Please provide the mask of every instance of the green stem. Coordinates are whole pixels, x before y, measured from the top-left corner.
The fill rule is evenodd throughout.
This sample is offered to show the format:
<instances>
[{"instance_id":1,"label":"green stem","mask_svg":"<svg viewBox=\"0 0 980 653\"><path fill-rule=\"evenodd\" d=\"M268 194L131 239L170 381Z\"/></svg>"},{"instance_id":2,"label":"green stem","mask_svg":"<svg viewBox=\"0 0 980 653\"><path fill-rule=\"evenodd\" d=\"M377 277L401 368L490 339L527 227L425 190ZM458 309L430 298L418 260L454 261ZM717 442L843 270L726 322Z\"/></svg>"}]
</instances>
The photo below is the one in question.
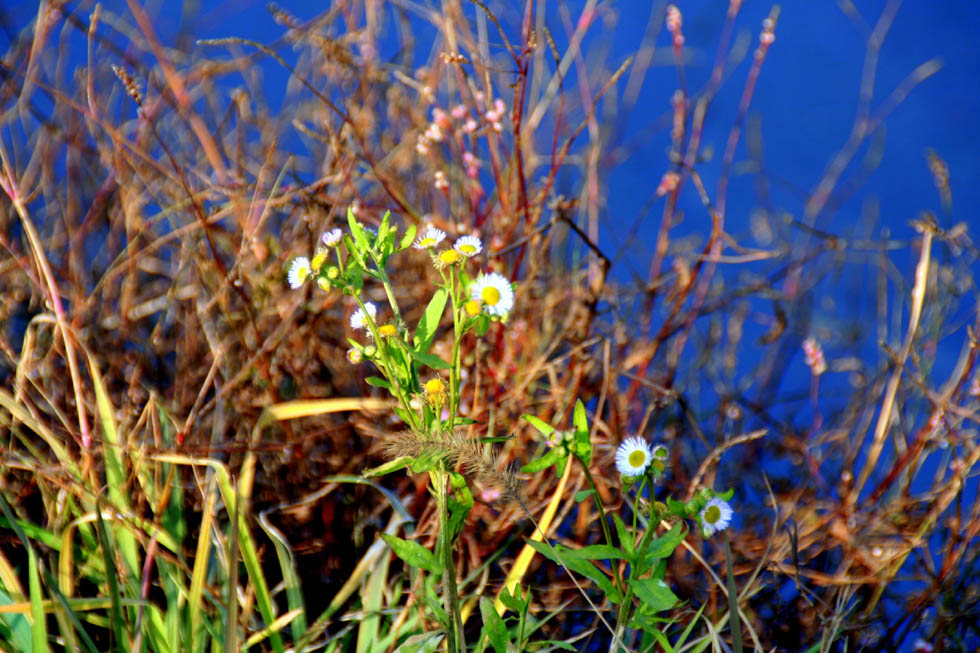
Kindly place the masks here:
<instances>
[{"instance_id":1,"label":"green stem","mask_svg":"<svg viewBox=\"0 0 980 653\"><path fill-rule=\"evenodd\" d=\"M450 522L449 518L447 476L446 472L433 470L430 474L435 490L439 513L440 521L437 547L442 558L444 599L445 609L451 622L447 634L447 650L453 653L463 653L465 648L459 598L457 590L453 549L452 534L449 529Z\"/></svg>"},{"instance_id":2,"label":"green stem","mask_svg":"<svg viewBox=\"0 0 980 653\"><path fill-rule=\"evenodd\" d=\"M384 269L379 266L378 271L379 277L381 281L394 315L397 324L400 330L405 326L401 315L397 301L395 297L388 277Z\"/></svg>"},{"instance_id":3,"label":"green stem","mask_svg":"<svg viewBox=\"0 0 980 653\"><path fill-rule=\"evenodd\" d=\"M649 515L646 529L639 543L634 547L635 560L632 569L635 575L637 566L641 563L641 558L651 537L656 530L657 524L653 498L653 477L648 469L639 490L640 495L648 480L651 487L651 497L649 503ZM621 603L610 651L615 651L618 642L623 642L633 597L633 586L627 583L624 592L624 599ZM635 538L637 511L634 505L634 525L633 530Z\"/></svg>"},{"instance_id":4,"label":"green stem","mask_svg":"<svg viewBox=\"0 0 980 653\"><path fill-rule=\"evenodd\" d=\"M365 304L359 295L354 295L355 300L364 314L366 323L372 335L379 359L380 365L374 363L392 385L392 391L406 413L411 418L410 426L417 431L419 426L415 421L415 412L411 408L409 398L402 387L385 343L381 338L374 320L366 309Z\"/></svg>"},{"instance_id":5,"label":"green stem","mask_svg":"<svg viewBox=\"0 0 980 653\"><path fill-rule=\"evenodd\" d=\"M730 625L732 633L733 643L733 653L742 653L743 649L743 645L741 633L740 618L738 608L738 596L736 591L730 544L727 534L723 530L722 534L727 570L727 584L730 614Z\"/></svg>"},{"instance_id":6,"label":"green stem","mask_svg":"<svg viewBox=\"0 0 980 653\"><path fill-rule=\"evenodd\" d=\"M581 459L576 456L576 458L581 464L592 491L593 498L599 513L600 522L607 545L611 547L615 546L607 520L603 502L602 501L597 487L588 465ZM618 566L613 565L615 572L618 586L622 589L621 580L619 575Z\"/></svg>"},{"instance_id":7,"label":"green stem","mask_svg":"<svg viewBox=\"0 0 980 653\"><path fill-rule=\"evenodd\" d=\"M450 383L449 430L452 431L459 404L459 373L461 368L460 357L460 347L463 334L457 292L457 276L454 268L450 268L448 289L451 301L454 331L451 367L450 374Z\"/></svg>"}]
</instances>

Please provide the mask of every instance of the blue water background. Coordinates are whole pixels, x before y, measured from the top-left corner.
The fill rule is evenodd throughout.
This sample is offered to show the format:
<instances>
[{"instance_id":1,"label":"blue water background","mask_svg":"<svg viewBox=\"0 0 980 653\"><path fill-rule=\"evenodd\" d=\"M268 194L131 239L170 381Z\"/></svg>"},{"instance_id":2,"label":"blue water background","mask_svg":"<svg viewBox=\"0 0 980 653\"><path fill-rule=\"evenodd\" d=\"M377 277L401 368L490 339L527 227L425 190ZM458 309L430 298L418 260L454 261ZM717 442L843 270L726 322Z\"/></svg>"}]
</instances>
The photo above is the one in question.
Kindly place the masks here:
<instances>
[{"instance_id":1,"label":"blue water background","mask_svg":"<svg viewBox=\"0 0 980 653\"><path fill-rule=\"evenodd\" d=\"M910 223L923 210L933 211L943 228L964 221L976 236L980 220L975 214L980 198L976 161L980 135L980 48L975 41L980 22L980 3L973 1L934 2L922 0L903 3L880 51L872 111L919 65L938 56L943 69L921 84L887 117L883 158L856 193L818 219L819 228L842 237L880 238L883 234L912 243L918 237ZM848 137L856 112L867 33L887 4L882 0L855 3L866 25L859 25L834 2L791 1L782 3L776 34L753 97L749 116L761 125L772 206L801 219L804 202ZM677 73L669 60L666 33L657 40L658 52L636 106L621 125L616 144L631 143L633 154L608 177L600 245L608 253L622 252L613 271L613 279L628 284L645 276L663 205L653 194L662 174L668 170L669 135L667 129L649 129L669 111L669 99L677 85ZM870 327L851 338L829 338L827 348L828 359L850 354L872 362L884 360L876 338L872 288L858 273L858 278L830 279L818 288L825 296L812 315L814 328L829 331L856 318ZM714 194L721 159L763 18L768 15L772 4L747 0L736 24L735 43L748 43L748 57L733 69L709 111L703 143L716 154L697 168ZM284 31L271 20L263 2L186 4L197 38L236 36L269 43ZM690 59L686 70L689 89L700 90L709 77L727 2L679 2ZM662 4L635 0L610 4L605 10L618 14L609 58L612 68L636 50L652 13L662 14ZM726 230L744 245L765 248L752 232L750 217L759 204L753 176L735 174L729 187ZM711 221L690 185L681 195L679 207L687 217L671 232L675 239L706 236ZM931 147L949 165L953 213L944 213L923 153ZM147 3L162 41L172 44L181 27L181 17L167 2ZM267 61L261 64L266 96L271 106L281 105L288 79L283 69ZM944 379L957 360L963 332L941 343L936 353L933 379ZM810 378L797 352L797 372L783 378L780 394L806 398ZM33 18L37 6L31 3L4 4L6 24L17 30ZM891 258L909 284L918 254L916 246L896 252ZM775 410L795 424L805 424L811 416L805 399ZM314 16L323 7L284 1L279 4L302 19ZM560 47L568 38L554 11L548 24ZM745 352L739 363L741 372L753 369L763 352ZM827 375L823 388L828 397L834 397L834 384L845 384L844 375ZM902 336L905 318L895 320L887 338L894 345ZM868 147L864 146L840 182L847 185ZM747 342L763 334L767 325L748 324ZM104 10L126 14L124 2L107 2ZM722 266L718 274L738 278L739 268ZM634 242L624 242L630 226L640 223ZM566 3L576 19L584 1ZM746 158L744 131L735 162ZM430 46L421 39L418 57L426 57ZM968 486L966 500L974 500L976 480ZM598 27L592 33L608 39L609 33ZM91 4L73 6L87 15ZM569 185L564 191L574 195L579 189ZM941 456L933 455L929 464L938 464ZM701 401L714 399L707 391Z\"/></svg>"}]
</instances>

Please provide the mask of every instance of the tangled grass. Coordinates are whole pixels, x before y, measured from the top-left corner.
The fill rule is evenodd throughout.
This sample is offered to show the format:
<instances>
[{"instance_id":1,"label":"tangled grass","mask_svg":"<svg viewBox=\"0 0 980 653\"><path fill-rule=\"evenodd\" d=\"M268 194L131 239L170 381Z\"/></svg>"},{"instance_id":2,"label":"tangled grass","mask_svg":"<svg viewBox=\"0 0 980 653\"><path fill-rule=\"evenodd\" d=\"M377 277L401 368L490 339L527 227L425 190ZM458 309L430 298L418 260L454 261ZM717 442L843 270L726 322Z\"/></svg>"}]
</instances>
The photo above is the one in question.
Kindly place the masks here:
<instances>
[{"instance_id":1,"label":"tangled grass","mask_svg":"<svg viewBox=\"0 0 980 653\"><path fill-rule=\"evenodd\" d=\"M511 319L462 351L461 411L474 421L467 436L502 436L492 469L515 469L547 446L520 415L568 426L576 398L584 399L592 416L593 475L606 506L620 511L614 450L628 434L657 434L671 449L665 491L689 499L700 486L734 487L738 517L730 536L746 641L768 651L906 647L911 634L951 650L978 642L978 496L976 250L969 227L955 221L946 165L933 153L924 167L936 180L939 207L922 207L916 233L902 239L861 229L832 234L821 218L856 191L858 156L900 101L937 68L927 61L881 102L864 86L854 130L816 188L793 206L766 209L759 220L771 237L765 249L747 246L726 230L729 180L738 166L766 184L759 136L747 119L779 23L774 9L743 59L732 41L741 3L730 3L710 69L694 70L686 61L682 17L659 7L634 58L611 62L590 1L575 24L566 3L528 3L525 9L448 1L437 8L396 0L388 3L339 2L304 20L272 7L268 40L167 41L135 1L121 14L43 2L36 20L11 41L0 89L3 210L0 214L0 452L0 639L7 648L119 650L254 646L367 651L426 644L431 625L416 609L423 593L376 535L413 527L420 544L432 548L436 515L424 481L416 476L365 479L403 425L346 357L350 304L314 289L286 292L286 262L313 249L322 231L340 224L349 205L369 225L390 209L400 222L483 236L482 263L519 283ZM587 482L581 471L520 476L521 503L491 501L495 481L477 459L477 482L487 481L458 541L456 570L463 602L500 588L534 516L553 504L552 536L572 547L594 543L600 531L594 506L575 499ZM609 154L616 111L630 112L654 58L654 45L672 58L679 80L654 123L671 134L662 169L651 176L662 212L658 231L635 261L650 261L642 279L613 274L618 257L603 191L616 169ZM685 603L670 614L704 646L730 639L725 583L714 573L722 551L692 536L670 561L668 581ZM560 569L536 559L524 577L542 633L579 651L609 645L601 612ZM741 103L710 179L702 164L705 117L724 85L741 85ZM413 325L426 307L421 282L436 273L421 254L398 259L399 302ZM674 237L684 199L696 198L710 228L694 239ZM881 42L871 38L865 72L872 85ZM286 71L278 109L267 82ZM954 365L937 364L937 351L960 351ZM432 352L448 359L448 339L438 334ZM466 628L478 632L481 616L470 604ZM891 2L877 22L886 29L897 7Z\"/></svg>"}]
</instances>

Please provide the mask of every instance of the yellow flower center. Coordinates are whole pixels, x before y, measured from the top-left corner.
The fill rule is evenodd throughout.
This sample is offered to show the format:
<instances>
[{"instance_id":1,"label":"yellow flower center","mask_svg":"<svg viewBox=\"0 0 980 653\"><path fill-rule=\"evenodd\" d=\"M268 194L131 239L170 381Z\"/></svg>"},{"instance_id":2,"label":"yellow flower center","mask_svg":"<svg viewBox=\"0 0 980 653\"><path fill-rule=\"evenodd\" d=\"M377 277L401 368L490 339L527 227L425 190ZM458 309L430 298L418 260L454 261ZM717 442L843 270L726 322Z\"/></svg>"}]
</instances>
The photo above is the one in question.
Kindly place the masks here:
<instances>
[{"instance_id":1,"label":"yellow flower center","mask_svg":"<svg viewBox=\"0 0 980 653\"><path fill-rule=\"evenodd\" d=\"M460 245L459 249L463 254L468 255L473 255L476 251L476 247L471 244L464 244Z\"/></svg>"},{"instance_id":2,"label":"yellow flower center","mask_svg":"<svg viewBox=\"0 0 980 653\"><path fill-rule=\"evenodd\" d=\"M629 454L628 461L632 468L639 468L645 465L646 459L646 453L638 449L633 451Z\"/></svg>"},{"instance_id":3,"label":"yellow flower center","mask_svg":"<svg viewBox=\"0 0 980 653\"><path fill-rule=\"evenodd\" d=\"M501 300L501 293L496 287L489 286L481 290L481 298L487 305L492 306L496 305Z\"/></svg>"},{"instance_id":4,"label":"yellow flower center","mask_svg":"<svg viewBox=\"0 0 980 653\"><path fill-rule=\"evenodd\" d=\"M436 243L434 238L430 237L427 237L420 240L419 245L424 248L428 248L434 246Z\"/></svg>"},{"instance_id":5,"label":"yellow flower center","mask_svg":"<svg viewBox=\"0 0 980 653\"><path fill-rule=\"evenodd\" d=\"M296 270L296 275L297 279L301 282L305 281L310 275L311 271L310 267L304 265L300 265Z\"/></svg>"},{"instance_id":6,"label":"yellow flower center","mask_svg":"<svg viewBox=\"0 0 980 653\"><path fill-rule=\"evenodd\" d=\"M427 393L431 395L437 395L445 392L446 388L445 384L440 378L433 378L425 383L424 387Z\"/></svg>"},{"instance_id":7,"label":"yellow flower center","mask_svg":"<svg viewBox=\"0 0 980 653\"><path fill-rule=\"evenodd\" d=\"M704 521L710 524L715 524L720 520L721 516L721 512L719 506L712 505L707 508L704 513L703 517Z\"/></svg>"},{"instance_id":8,"label":"yellow flower center","mask_svg":"<svg viewBox=\"0 0 980 653\"><path fill-rule=\"evenodd\" d=\"M480 303L474 300L468 300L464 305L464 309L468 315L473 316L477 316L480 312Z\"/></svg>"},{"instance_id":9,"label":"yellow flower center","mask_svg":"<svg viewBox=\"0 0 980 653\"><path fill-rule=\"evenodd\" d=\"M457 251L452 249L449 249L444 251L439 254L439 259L443 264L447 265L451 265L456 263L460 261L460 255Z\"/></svg>"},{"instance_id":10,"label":"yellow flower center","mask_svg":"<svg viewBox=\"0 0 980 653\"><path fill-rule=\"evenodd\" d=\"M397 334L397 329L395 325L391 324L385 324L378 327L378 333L382 336L390 337Z\"/></svg>"}]
</instances>

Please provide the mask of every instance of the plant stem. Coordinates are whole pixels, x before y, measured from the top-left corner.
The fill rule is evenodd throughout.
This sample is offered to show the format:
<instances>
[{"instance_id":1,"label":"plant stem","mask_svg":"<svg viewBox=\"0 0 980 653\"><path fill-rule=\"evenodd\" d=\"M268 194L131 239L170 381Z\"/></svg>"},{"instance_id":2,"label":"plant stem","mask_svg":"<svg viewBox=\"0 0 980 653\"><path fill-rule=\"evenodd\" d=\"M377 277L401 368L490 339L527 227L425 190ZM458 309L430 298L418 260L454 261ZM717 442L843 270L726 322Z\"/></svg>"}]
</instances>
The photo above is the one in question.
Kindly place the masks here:
<instances>
[{"instance_id":1,"label":"plant stem","mask_svg":"<svg viewBox=\"0 0 980 653\"><path fill-rule=\"evenodd\" d=\"M459 598L457 593L452 534L449 529L449 522L447 475L445 471L432 470L429 475L434 486L439 512L439 530L437 548L442 558L444 599L445 609L450 620L450 626L447 633L447 650L454 653L463 653L465 649Z\"/></svg>"},{"instance_id":2,"label":"plant stem","mask_svg":"<svg viewBox=\"0 0 980 653\"><path fill-rule=\"evenodd\" d=\"M648 470L640 487L639 493L649 481L650 488L649 515L646 529L640 541L634 548L635 558L631 573L635 575L637 569L641 564L643 555L651 536L656 530L657 522L653 498L653 478ZM613 641L610 648L611 652L616 650L617 643L623 642L633 597L633 585L626 584L624 588L624 597L617 618ZM635 535L637 511L634 507L634 539Z\"/></svg>"},{"instance_id":3,"label":"plant stem","mask_svg":"<svg viewBox=\"0 0 980 653\"><path fill-rule=\"evenodd\" d=\"M722 531L722 535L726 561L727 575L727 584L730 614L730 624L733 640L733 653L743 653L743 646L738 605L738 596L736 591L729 539L726 532Z\"/></svg>"},{"instance_id":4,"label":"plant stem","mask_svg":"<svg viewBox=\"0 0 980 653\"><path fill-rule=\"evenodd\" d=\"M452 431L458 410L459 398L460 348L463 332L460 311L458 304L457 281L455 270L450 268L448 288L451 302L454 332L450 378L449 430Z\"/></svg>"},{"instance_id":5,"label":"plant stem","mask_svg":"<svg viewBox=\"0 0 980 653\"><path fill-rule=\"evenodd\" d=\"M623 641L622 637L625 630L625 618L628 613L628 604L632 597L630 589L625 585L617 564L611 560L611 566L613 570L617 587L626 597L621 604L617 617L617 622L609 652L614 653L618 650L618 644ZM592 490L593 498L599 513L599 519L607 544L611 547L615 547L606 517L605 509L595 482L588 465L576 455L576 459L582 465L584 472Z\"/></svg>"}]
</instances>

